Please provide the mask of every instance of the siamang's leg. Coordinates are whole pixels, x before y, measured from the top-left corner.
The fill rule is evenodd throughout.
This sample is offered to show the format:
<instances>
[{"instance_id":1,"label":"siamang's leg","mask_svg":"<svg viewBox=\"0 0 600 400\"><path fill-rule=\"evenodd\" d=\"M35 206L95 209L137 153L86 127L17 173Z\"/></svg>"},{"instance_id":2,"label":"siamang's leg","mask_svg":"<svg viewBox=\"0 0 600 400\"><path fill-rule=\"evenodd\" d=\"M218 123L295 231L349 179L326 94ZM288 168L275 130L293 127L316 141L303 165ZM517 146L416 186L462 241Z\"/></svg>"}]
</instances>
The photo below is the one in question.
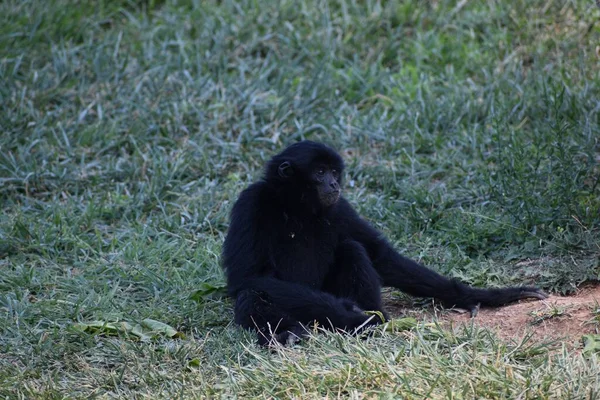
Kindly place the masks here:
<instances>
[{"instance_id":1,"label":"siamang's leg","mask_svg":"<svg viewBox=\"0 0 600 400\"><path fill-rule=\"evenodd\" d=\"M387 315L383 310L381 298L381 278L374 268L368 255L364 247L358 242L351 240L345 240L338 247L336 251L336 257L334 267L328 276L324 284L324 290L338 297L345 298L352 300L358 304L362 310L382 312L387 320Z\"/></svg>"},{"instance_id":2,"label":"siamang's leg","mask_svg":"<svg viewBox=\"0 0 600 400\"><path fill-rule=\"evenodd\" d=\"M300 284L285 281L270 277L262 277L248 280L245 286L248 288L239 292L236 297L239 304L236 304L236 321L242 325L251 327L257 325L261 328L265 327L268 323L272 326L285 317L286 326L296 321L305 325L316 321L322 326L329 328L353 329L363 324L369 317L356 308L355 303Z\"/></svg>"}]
</instances>

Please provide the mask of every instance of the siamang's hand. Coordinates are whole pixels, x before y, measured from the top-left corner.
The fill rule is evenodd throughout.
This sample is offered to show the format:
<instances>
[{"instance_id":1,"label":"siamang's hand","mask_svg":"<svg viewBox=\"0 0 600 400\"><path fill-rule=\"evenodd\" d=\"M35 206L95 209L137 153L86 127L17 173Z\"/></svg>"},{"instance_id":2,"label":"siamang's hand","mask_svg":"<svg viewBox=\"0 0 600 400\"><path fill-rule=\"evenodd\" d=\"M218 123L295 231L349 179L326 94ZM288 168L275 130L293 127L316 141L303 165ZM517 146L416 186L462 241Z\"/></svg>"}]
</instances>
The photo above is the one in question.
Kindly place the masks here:
<instances>
[{"instance_id":1,"label":"siamang's hand","mask_svg":"<svg viewBox=\"0 0 600 400\"><path fill-rule=\"evenodd\" d=\"M444 302L449 306L464 309L470 312L471 317L476 317L478 313L480 306L484 306L494 307L516 301L532 298L543 300L549 296L538 288L532 287L513 287L483 290L470 287L461 283L455 283L455 287L460 294L457 300Z\"/></svg>"},{"instance_id":2,"label":"siamang's hand","mask_svg":"<svg viewBox=\"0 0 600 400\"><path fill-rule=\"evenodd\" d=\"M548 299L549 295L540 289L533 287L519 287L518 289L520 293L520 299L524 299L533 298L540 300Z\"/></svg>"}]
</instances>

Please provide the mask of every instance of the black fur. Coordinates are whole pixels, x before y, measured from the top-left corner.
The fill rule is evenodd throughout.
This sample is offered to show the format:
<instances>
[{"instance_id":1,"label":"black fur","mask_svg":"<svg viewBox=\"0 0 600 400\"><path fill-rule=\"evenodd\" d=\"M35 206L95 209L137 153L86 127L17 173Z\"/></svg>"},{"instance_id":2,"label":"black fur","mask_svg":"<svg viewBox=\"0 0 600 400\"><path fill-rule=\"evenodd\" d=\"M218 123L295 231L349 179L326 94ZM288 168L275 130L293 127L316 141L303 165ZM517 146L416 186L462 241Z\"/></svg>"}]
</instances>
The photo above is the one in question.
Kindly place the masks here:
<instances>
[{"instance_id":1,"label":"black fur","mask_svg":"<svg viewBox=\"0 0 600 400\"><path fill-rule=\"evenodd\" d=\"M257 330L262 345L274 341L286 343L305 332L304 326L315 322L324 327L352 331L382 321L366 314L362 310L377 310L386 315L382 307L380 286L392 286L414 296L438 298L447 306L468 309L474 316L479 306L497 306L521 299L546 297L539 289L531 287L514 287L499 289L478 289L447 278L397 253L382 235L358 215L346 200L339 196L344 165L339 155L328 146L305 140L292 145L276 156L267 165L264 178L243 191L232 209L230 227L224 244L223 257L229 293L235 300L235 321L243 327Z\"/></svg>"}]
</instances>

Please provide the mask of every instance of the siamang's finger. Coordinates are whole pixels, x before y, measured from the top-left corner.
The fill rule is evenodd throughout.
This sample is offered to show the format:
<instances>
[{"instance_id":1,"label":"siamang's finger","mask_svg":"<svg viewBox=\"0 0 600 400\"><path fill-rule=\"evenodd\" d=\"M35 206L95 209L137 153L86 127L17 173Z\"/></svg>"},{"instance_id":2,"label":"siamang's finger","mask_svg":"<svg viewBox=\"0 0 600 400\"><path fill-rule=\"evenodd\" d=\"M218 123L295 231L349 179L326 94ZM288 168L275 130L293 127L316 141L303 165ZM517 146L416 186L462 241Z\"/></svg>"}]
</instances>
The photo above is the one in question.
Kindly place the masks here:
<instances>
[{"instance_id":1,"label":"siamang's finger","mask_svg":"<svg viewBox=\"0 0 600 400\"><path fill-rule=\"evenodd\" d=\"M288 331L277 334L275 337L276 341L281 344L285 346L291 346L301 341L301 336L289 331Z\"/></svg>"},{"instance_id":2,"label":"siamang's finger","mask_svg":"<svg viewBox=\"0 0 600 400\"><path fill-rule=\"evenodd\" d=\"M538 289L534 289L536 290L527 290L522 292L521 295L523 299L528 298L535 298L541 300L548 299L549 295Z\"/></svg>"},{"instance_id":3,"label":"siamang's finger","mask_svg":"<svg viewBox=\"0 0 600 400\"><path fill-rule=\"evenodd\" d=\"M299 323L291 329L287 331L281 333L282 337L278 338L279 342L285 345L290 346L300 342L303 338L307 337L310 333L307 328L303 325Z\"/></svg>"},{"instance_id":4,"label":"siamang's finger","mask_svg":"<svg viewBox=\"0 0 600 400\"><path fill-rule=\"evenodd\" d=\"M474 306L469 310L470 312L470 317L473 318L477 316L480 308L480 303L478 303L478 304Z\"/></svg>"},{"instance_id":5,"label":"siamang's finger","mask_svg":"<svg viewBox=\"0 0 600 400\"><path fill-rule=\"evenodd\" d=\"M259 334L258 344L264 347L273 348L280 346L291 346L295 344L300 342L305 335L299 334L295 332L290 331L282 332L268 336Z\"/></svg>"}]
</instances>

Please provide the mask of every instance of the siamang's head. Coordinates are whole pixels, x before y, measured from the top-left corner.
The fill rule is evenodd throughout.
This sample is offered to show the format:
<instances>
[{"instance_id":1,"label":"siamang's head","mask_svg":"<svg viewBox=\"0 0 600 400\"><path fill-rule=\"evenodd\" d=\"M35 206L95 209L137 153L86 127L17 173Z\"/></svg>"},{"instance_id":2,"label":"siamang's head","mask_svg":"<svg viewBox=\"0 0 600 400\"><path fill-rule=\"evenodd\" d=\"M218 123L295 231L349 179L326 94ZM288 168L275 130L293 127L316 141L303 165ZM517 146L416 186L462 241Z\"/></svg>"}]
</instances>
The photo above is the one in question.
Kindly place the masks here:
<instances>
[{"instance_id":1,"label":"siamang's head","mask_svg":"<svg viewBox=\"0 0 600 400\"><path fill-rule=\"evenodd\" d=\"M321 206L326 207L334 205L341 197L342 175L344 168L343 161L337 152L323 144L310 141L302 141L291 145L270 160L267 166L266 177L267 181L282 186L294 193L302 193L302 195L308 195L317 201Z\"/></svg>"}]
</instances>

